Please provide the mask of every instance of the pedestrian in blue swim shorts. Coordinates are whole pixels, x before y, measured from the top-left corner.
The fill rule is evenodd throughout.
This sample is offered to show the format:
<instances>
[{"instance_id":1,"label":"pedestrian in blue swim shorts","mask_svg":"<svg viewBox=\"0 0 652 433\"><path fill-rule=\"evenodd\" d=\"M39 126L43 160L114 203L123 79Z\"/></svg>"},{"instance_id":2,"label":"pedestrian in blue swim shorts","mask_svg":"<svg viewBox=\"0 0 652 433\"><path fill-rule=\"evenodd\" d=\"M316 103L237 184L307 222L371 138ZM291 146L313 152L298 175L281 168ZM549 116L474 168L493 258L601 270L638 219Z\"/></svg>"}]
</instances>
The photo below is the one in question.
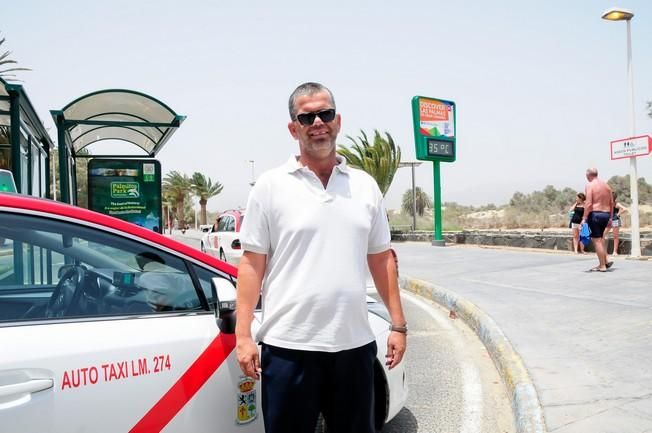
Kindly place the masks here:
<instances>
[{"instance_id":1,"label":"pedestrian in blue swim shorts","mask_svg":"<svg viewBox=\"0 0 652 433\"><path fill-rule=\"evenodd\" d=\"M599 265L589 270L593 271L606 272L613 262L607 262L607 254L603 236L606 228L611 225L614 205L612 191L607 183L598 178L598 170L595 168L590 168L586 170L586 176L588 183L585 190L586 200L584 206L584 215L582 221L588 223L591 233L591 240L599 261Z\"/></svg>"}]
</instances>

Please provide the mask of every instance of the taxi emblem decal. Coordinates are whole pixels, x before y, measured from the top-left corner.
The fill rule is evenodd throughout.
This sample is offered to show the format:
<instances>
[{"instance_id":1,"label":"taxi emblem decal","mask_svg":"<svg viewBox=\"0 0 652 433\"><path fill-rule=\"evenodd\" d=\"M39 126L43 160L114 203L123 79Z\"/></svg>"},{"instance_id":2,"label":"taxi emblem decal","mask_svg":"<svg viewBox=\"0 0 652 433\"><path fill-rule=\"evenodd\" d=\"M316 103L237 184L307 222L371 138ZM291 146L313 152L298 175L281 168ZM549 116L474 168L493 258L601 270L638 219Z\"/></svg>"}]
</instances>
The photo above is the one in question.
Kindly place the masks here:
<instances>
[{"instance_id":1,"label":"taxi emblem decal","mask_svg":"<svg viewBox=\"0 0 652 433\"><path fill-rule=\"evenodd\" d=\"M241 377L238 383L236 423L239 424L246 424L256 419L257 414L255 380L249 377Z\"/></svg>"}]
</instances>

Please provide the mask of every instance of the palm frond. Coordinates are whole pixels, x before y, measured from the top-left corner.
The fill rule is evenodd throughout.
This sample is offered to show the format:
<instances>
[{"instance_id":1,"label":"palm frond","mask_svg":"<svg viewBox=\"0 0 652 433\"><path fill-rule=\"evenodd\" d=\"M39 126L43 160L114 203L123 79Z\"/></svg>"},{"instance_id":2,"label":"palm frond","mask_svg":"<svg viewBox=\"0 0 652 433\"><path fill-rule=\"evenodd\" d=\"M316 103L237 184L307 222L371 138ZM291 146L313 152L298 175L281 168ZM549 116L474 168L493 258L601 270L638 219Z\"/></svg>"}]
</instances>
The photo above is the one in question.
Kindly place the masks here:
<instances>
[{"instance_id":1,"label":"palm frond","mask_svg":"<svg viewBox=\"0 0 652 433\"><path fill-rule=\"evenodd\" d=\"M16 60L9 59L7 57L11 55L11 51L5 51L0 54L0 66L4 66L12 64L17 64ZM16 75L11 74L7 74L8 72L25 71L32 71L28 68L18 67L16 68L9 68L4 70L0 70L0 77L6 78L9 77L13 77ZM6 39L3 36L0 40L0 47L4 43ZM20 80L11 79L11 81L18 81Z\"/></svg>"},{"instance_id":2,"label":"palm frond","mask_svg":"<svg viewBox=\"0 0 652 433\"><path fill-rule=\"evenodd\" d=\"M18 67L16 68L11 68L3 70L0 70L0 74L3 74L8 72L23 71L31 71L31 69L27 68Z\"/></svg>"},{"instance_id":3,"label":"palm frond","mask_svg":"<svg viewBox=\"0 0 652 433\"><path fill-rule=\"evenodd\" d=\"M361 136L354 138L350 136L345 136L351 143L350 149L343 145L338 145L338 153L346 160L349 165L360 169L366 172L375 179L383 195L385 195L391 185L392 181L400 163L401 154L400 150L389 133L385 131L385 137L382 136L378 130L374 130L373 140L370 144L369 138L365 132L361 130Z\"/></svg>"}]
</instances>

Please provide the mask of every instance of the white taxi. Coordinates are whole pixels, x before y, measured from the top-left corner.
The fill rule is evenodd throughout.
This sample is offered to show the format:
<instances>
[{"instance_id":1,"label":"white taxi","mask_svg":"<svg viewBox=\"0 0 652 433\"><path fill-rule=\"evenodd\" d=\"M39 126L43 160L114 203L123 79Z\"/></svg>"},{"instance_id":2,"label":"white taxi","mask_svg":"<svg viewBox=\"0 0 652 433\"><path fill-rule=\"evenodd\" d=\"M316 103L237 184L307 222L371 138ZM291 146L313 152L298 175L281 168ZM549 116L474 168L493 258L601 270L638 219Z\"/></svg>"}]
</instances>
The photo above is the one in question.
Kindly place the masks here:
<instances>
[{"instance_id":1,"label":"white taxi","mask_svg":"<svg viewBox=\"0 0 652 433\"><path fill-rule=\"evenodd\" d=\"M0 237L6 241L0 247L0 433L134 432L234 432L263 433L259 383L243 377L235 357L234 316L236 269L195 249L138 226L94 212L56 202L0 193ZM376 334L379 351L376 366L376 418L378 430L402 408L408 395L403 364L389 371L384 365L388 324L384 307L369 300L369 320ZM259 324L254 320L254 333Z\"/></svg>"},{"instance_id":2,"label":"white taxi","mask_svg":"<svg viewBox=\"0 0 652 433\"><path fill-rule=\"evenodd\" d=\"M245 212L240 210L230 210L222 213L217 217L216 224L201 238L201 250L222 260L237 266L243 253L240 242L239 237L240 230L245 216Z\"/></svg>"}]
</instances>

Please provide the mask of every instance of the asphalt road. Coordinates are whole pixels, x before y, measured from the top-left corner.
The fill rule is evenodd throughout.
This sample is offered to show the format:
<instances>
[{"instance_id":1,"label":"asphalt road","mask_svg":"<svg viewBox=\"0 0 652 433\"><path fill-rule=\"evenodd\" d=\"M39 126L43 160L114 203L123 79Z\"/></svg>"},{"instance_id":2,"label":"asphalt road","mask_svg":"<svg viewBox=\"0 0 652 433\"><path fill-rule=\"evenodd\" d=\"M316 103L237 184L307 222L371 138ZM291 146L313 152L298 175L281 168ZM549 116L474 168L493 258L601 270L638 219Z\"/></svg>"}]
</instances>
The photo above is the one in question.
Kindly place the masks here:
<instances>
[{"instance_id":1,"label":"asphalt road","mask_svg":"<svg viewBox=\"0 0 652 433\"><path fill-rule=\"evenodd\" d=\"M405 360L409 389L409 397L405 408L383 429L383 433L514 433L514 423L509 400L506 395L505 388L486 350L474 333L459 320L449 318L447 312L431 302L407 293L403 293L404 310L409 324L408 349ZM175 233L175 238L197 248L199 247L198 234L191 231L184 236Z\"/></svg>"},{"instance_id":2,"label":"asphalt road","mask_svg":"<svg viewBox=\"0 0 652 433\"><path fill-rule=\"evenodd\" d=\"M398 253L401 275L427 281L450 290L472 302L495 320L522 358L533 380L541 402L548 431L558 433L652 433L652 261L635 261L617 257L611 273L585 272L598 262L594 255L579 256L570 254L512 249L493 249L465 246L434 247L426 243L395 243L394 248Z\"/></svg>"},{"instance_id":3,"label":"asphalt road","mask_svg":"<svg viewBox=\"0 0 652 433\"><path fill-rule=\"evenodd\" d=\"M383 428L383 433L514 433L514 420L504 386L486 350L474 333L459 320L450 319L447 312L434 304L408 293L402 293L403 308L409 325L408 349L405 360L409 386L409 397L405 408Z\"/></svg>"}]
</instances>

